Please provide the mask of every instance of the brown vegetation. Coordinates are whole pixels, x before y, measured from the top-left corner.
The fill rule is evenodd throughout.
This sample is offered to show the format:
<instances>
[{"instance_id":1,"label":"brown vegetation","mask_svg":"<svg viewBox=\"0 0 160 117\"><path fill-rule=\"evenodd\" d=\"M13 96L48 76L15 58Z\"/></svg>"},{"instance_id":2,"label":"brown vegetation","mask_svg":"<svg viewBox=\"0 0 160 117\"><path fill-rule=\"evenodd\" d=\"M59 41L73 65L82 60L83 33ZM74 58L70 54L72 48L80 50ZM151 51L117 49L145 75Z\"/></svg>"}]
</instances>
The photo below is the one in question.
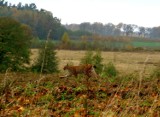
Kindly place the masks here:
<instances>
[{"instance_id":1,"label":"brown vegetation","mask_svg":"<svg viewBox=\"0 0 160 117\"><path fill-rule=\"evenodd\" d=\"M56 74L52 74L44 75L29 73L13 73L7 70L5 74L0 74L0 116L4 117L9 116L28 116L33 117L38 116L65 117L105 117L112 116L117 117L119 116L124 117L139 116L160 117L160 79L159 75L151 75L155 67L158 63L160 57L160 53L135 53L107 52L102 52L102 56L105 62L113 61L121 74L115 77L95 78L92 77L88 79L83 75L76 78L73 76L68 79L64 78L58 78L63 72ZM75 64L79 64L80 58L84 56L84 51L67 51L57 50L57 55L60 60L61 66L60 64L61 69L66 63L71 62ZM36 57L36 49L31 51L35 53L32 55L32 59Z\"/></svg>"},{"instance_id":2,"label":"brown vegetation","mask_svg":"<svg viewBox=\"0 0 160 117\"><path fill-rule=\"evenodd\" d=\"M44 75L40 78L39 74L26 73L22 74L18 73L9 73L1 74L0 79L1 79L0 106L0 114L2 117L11 116L28 116L32 117L39 116L47 116L56 117L60 116L65 117L91 117L122 116L122 117L129 116L143 116L158 117L160 114L160 96L159 92L160 84L160 80L157 78L148 80L143 77L141 81L139 80L140 76L133 74L123 76L111 79L115 81L110 82L111 78L105 78L99 79L91 78L87 81L84 77L80 77L75 79L75 77L70 77L66 82L66 78L60 78L56 75Z\"/></svg>"}]
</instances>

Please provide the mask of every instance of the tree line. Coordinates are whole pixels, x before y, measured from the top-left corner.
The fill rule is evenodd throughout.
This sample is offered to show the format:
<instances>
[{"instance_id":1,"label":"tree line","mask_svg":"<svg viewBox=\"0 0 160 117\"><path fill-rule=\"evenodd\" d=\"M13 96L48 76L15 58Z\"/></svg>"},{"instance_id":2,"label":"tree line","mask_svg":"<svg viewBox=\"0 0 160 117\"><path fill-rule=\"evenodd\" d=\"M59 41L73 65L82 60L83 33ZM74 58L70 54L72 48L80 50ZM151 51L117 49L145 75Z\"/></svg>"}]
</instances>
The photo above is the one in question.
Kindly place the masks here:
<instances>
[{"instance_id":1,"label":"tree line","mask_svg":"<svg viewBox=\"0 0 160 117\"><path fill-rule=\"evenodd\" d=\"M49 30L52 30L52 33L50 34L50 38L57 40L57 39L61 38L62 34L66 31L65 27L61 25L61 20L56 17L53 16L52 13L44 9L42 9L38 10L36 5L34 3L22 5L22 3L21 2L17 4L17 5L6 2L4 0L0 0L0 17L9 17L13 18L18 21L31 27L34 37L38 37L40 39L45 39L47 34Z\"/></svg>"},{"instance_id":2,"label":"tree line","mask_svg":"<svg viewBox=\"0 0 160 117\"><path fill-rule=\"evenodd\" d=\"M84 22L80 24L68 24L70 25L66 24L65 26L66 28L73 31L82 30L93 34L97 34L105 36L130 36L135 37L148 38L159 39L160 37L160 26L151 28L147 27L140 26L133 24L128 24L120 23L117 25L115 25L111 23L105 24L98 22L96 22L92 24L89 22Z\"/></svg>"},{"instance_id":3,"label":"tree line","mask_svg":"<svg viewBox=\"0 0 160 117\"><path fill-rule=\"evenodd\" d=\"M31 27L34 37L38 37L40 39L45 39L47 34L49 30L53 30L52 31L50 35L50 38L56 40L60 40L64 33L67 32L69 35L71 39L79 39L83 36L101 35L104 36L128 36L144 38L159 39L160 37L160 26L154 27L152 28L148 27L138 26L134 24L128 24L120 23L117 25L111 24L113 23L103 24L99 22L96 22L92 24L89 22L84 22L80 24L72 24L66 25L68 24L63 25L61 24L61 20L58 18L53 16L51 12L44 9L42 9L38 10L36 4L34 3L29 4L25 4L23 5L20 1L17 5L9 3L4 0L0 0L0 17L4 16L13 18L20 22L25 24Z\"/></svg>"}]
</instances>

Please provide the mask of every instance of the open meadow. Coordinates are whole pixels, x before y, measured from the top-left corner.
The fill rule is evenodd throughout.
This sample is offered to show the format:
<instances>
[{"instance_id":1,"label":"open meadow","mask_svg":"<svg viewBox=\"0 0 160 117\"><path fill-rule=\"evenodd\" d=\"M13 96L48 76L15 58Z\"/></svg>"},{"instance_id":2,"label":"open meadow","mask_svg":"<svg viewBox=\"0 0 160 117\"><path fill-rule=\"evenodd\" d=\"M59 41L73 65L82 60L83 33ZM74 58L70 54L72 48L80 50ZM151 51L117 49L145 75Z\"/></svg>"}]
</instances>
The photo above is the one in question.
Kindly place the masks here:
<instances>
[{"instance_id":1,"label":"open meadow","mask_svg":"<svg viewBox=\"0 0 160 117\"><path fill-rule=\"evenodd\" d=\"M103 63L106 64L109 62L113 62L113 63L116 67L119 72L123 74L124 73L130 73L139 72L144 69L144 63L146 67L145 75L146 74L150 74L152 71L157 65L160 61L160 52L101 52L102 57L103 59ZM86 51L81 51L63 50L57 50L57 55L59 62L59 67L62 72L63 72L62 68L68 63L72 63L74 65L78 65L83 57L84 57ZM31 60L37 60L35 59L37 56L38 50L36 49L32 49L32 53ZM33 63L33 62L34 61L30 62Z\"/></svg>"},{"instance_id":2,"label":"open meadow","mask_svg":"<svg viewBox=\"0 0 160 117\"><path fill-rule=\"evenodd\" d=\"M112 61L119 73L119 75L115 77L91 78L87 78L83 75L76 78L74 76L67 78L60 78L59 76L64 74L64 70L63 72L62 67L68 63L73 63L74 65L78 65L81 59L85 55L85 51L56 50L59 61L59 68L61 72L57 74L50 74L24 73L13 73L8 70L5 74L0 74L0 116L3 117L21 117L19 116L26 117L160 117L160 74L157 70L157 75L151 75L154 70L158 65L160 60L160 52L102 52L103 62L105 64ZM32 63L36 59L38 50L34 49L33 48L31 57Z\"/></svg>"}]
</instances>

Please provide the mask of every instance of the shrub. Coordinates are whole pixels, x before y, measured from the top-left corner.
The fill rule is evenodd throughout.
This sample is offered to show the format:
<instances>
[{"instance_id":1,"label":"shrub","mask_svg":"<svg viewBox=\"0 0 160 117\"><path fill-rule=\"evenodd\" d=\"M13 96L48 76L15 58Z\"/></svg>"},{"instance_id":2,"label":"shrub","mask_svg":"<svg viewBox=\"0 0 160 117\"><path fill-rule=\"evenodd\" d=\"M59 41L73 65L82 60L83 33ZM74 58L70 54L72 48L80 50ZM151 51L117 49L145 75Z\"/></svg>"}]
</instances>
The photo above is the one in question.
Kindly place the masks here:
<instances>
[{"instance_id":1,"label":"shrub","mask_svg":"<svg viewBox=\"0 0 160 117\"><path fill-rule=\"evenodd\" d=\"M96 69L95 69L97 73L102 73L104 65L102 64L103 60L102 55L101 57L101 52L100 51L96 51L95 55L93 57L93 63L96 67Z\"/></svg>"},{"instance_id":2,"label":"shrub","mask_svg":"<svg viewBox=\"0 0 160 117\"><path fill-rule=\"evenodd\" d=\"M105 66L104 67L102 76L113 77L117 76L117 71L113 63L111 62L110 62Z\"/></svg>"},{"instance_id":3,"label":"shrub","mask_svg":"<svg viewBox=\"0 0 160 117\"><path fill-rule=\"evenodd\" d=\"M103 66L102 62L103 58L101 56L101 52L100 51L96 51L95 55L91 50L90 52L90 50L86 52L84 58L81 59L81 64L91 64L95 66L96 67L95 71L100 74L102 72L104 64Z\"/></svg>"},{"instance_id":4,"label":"shrub","mask_svg":"<svg viewBox=\"0 0 160 117\"><path fill-rule=\"evenodd\" d=\"M103 57L102 59L101 53L100 51L96 51L95 55L92 51L88 51L84 54L86 55L81 59L81 64L92 64L96 67L95 71L101 76L104 77L108 76L106 77L115 77L117 75L117 71L113 63L111 62L110 62L106 65L105 65L101 62L103 62Z\"/></svg>"},{"instance_id":5,"label":"shrub","mask_svg":"<svg viewBox=\"0 0 160 117\"><path fill-rule=\"evenodd\" d=\"M91 50L87 50L89 51L86 51L85 55L81 60L81 64L93 64L93 52Z\"/></svg>"}]
</instances>

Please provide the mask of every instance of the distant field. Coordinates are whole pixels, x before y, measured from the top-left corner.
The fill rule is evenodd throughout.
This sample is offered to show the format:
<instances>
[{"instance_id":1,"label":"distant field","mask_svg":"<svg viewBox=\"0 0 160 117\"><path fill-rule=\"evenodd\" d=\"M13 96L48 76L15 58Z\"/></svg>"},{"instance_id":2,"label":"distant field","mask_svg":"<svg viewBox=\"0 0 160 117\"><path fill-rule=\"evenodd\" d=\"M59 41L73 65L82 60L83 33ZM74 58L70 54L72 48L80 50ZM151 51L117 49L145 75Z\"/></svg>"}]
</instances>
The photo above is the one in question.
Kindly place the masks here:
<instances>
[{"instance_id":1,"label":"distant field","mask_svg":"<svg viewBox=\"0 0 160 117\"><path fill-rule=\"evenodd\" d=\"M144 63L145 59L147 61L145 65L146 65L146 74L150 73L160 61L160 52L103 52L101 53L102 55L104 64L106 64L109 62L113 62L118 70L119 71L122 73L125 73L138 72L144 68ZM85 54L85 51L79 51L61 50L57 50L57 56L59 60L59 66L60 70L62 70L63 66L67 64L68 63L73 63L74 65L78 65L80 62L81 58L83 58ZM33 61L37 56L38 49L32 49L32 54L31 59L33 64Z\"/></svg>"},{"instance_id":2,"label":"distant field","mask_svg":"<svg viewBox=\"0 0 160 117\"><path fill-rule=\"evenodd\" d=\"M138 51L145 50L149 51L153 50L160 51L160 40L143 39L132 39L128 38L125 40L126 39L122 39L116 38L118 39L108 40L85 40L87 41L81 40L71 40L69 46L62 49L77 50L85 50L90 49L95 50L99 49L105 51ZM32 43L32 48L38 48L42 46L40 45L46 41L39 41L39 43ZM62 48L61 42L59 41L54 41L56 40L52 41L55 46L55 48Z\"/></svg>"},{"instance_id":3,"label":"distant field","mask_svg":"<svg viewBox=\"0 0 160 117\"><path fill-rule=\"evenodd\" d=\"M160 42L149 42L145 41L147 42L143 41L133 41L132 44L134 47L142 47L156 49L160 49Z\"/></svg>"}]
</instances>

